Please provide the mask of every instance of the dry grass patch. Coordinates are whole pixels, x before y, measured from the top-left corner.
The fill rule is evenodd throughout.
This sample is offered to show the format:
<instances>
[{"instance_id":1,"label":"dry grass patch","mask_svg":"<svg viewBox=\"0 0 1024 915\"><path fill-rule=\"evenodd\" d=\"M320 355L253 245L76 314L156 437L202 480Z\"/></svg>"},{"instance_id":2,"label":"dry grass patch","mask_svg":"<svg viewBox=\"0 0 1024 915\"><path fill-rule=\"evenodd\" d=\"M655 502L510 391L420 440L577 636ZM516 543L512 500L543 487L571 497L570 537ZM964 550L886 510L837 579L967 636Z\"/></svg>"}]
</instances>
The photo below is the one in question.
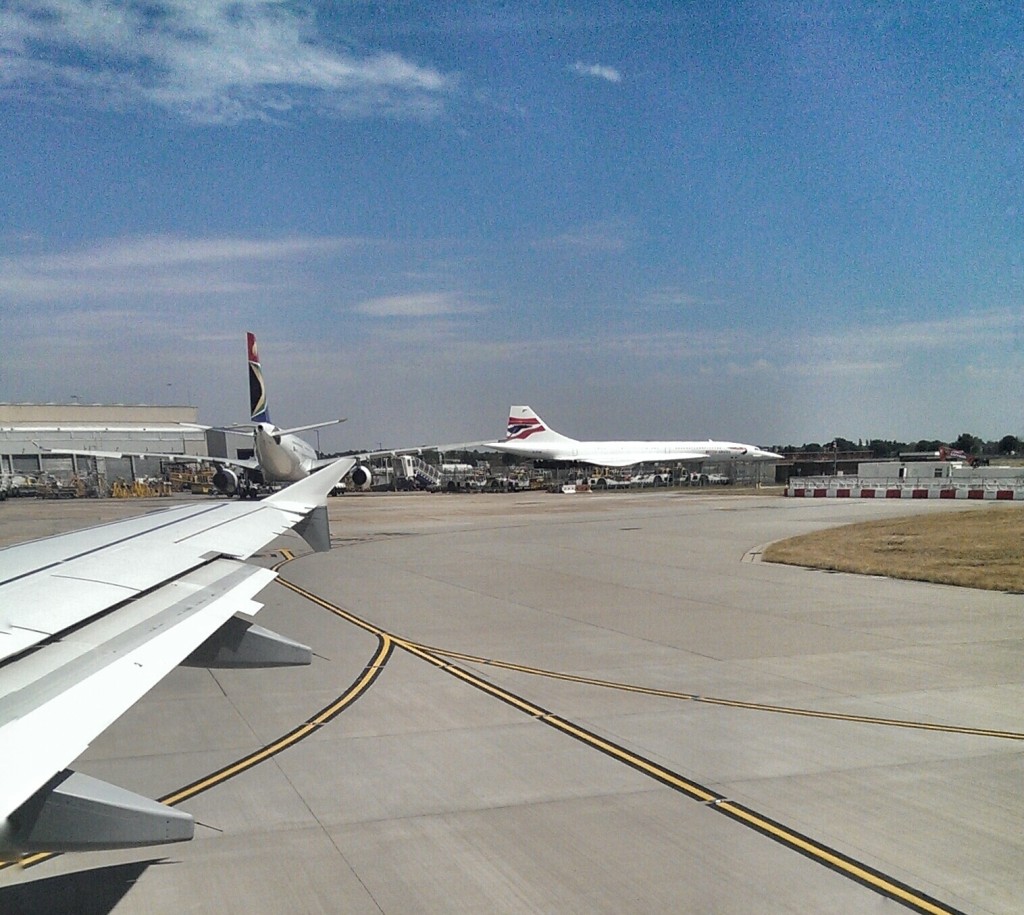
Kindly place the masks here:
<instances>
[{"instance_id":1,"label":"dry grass patch","mask_svg":"<svg viewBox=\"0 0 1024 915\"><path fill-rule=\"evenodd\" d=\"M855 524L804 535L770 545L763 553L762 560L822 569L925 581L991 590L1024 592L1024 509L1017 506L988 506L982 509Z\"/></svg>"}]
</instances>

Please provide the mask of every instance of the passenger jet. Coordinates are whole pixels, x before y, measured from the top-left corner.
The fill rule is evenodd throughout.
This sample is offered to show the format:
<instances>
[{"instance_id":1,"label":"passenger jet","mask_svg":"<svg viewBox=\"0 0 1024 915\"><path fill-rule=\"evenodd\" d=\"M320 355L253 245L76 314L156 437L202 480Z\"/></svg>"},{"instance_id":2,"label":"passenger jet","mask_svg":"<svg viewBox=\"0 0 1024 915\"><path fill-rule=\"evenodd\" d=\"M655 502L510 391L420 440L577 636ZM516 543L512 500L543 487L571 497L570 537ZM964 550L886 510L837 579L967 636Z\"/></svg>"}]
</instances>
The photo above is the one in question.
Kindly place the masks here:
<instances>
[{"instance_id":1,"label":"passenger jet","mask_svg":"<svg viewBox=\"0 0 1024 915\"><path fill-rule=\"evenodd\" d=\"M675 462L710 460L782 460L781 455L747 444L711 440L701 441L579 441L555 432L530 406L511 406L506 438L501 442L489 443L487 447L516 455L524 459L585 463L603 467L627 467L642 463Z\"/></svg>"},{"instance_id":2,"label":"passenger jet","mask_svg":"<svg viewBox=\"0 0 1024 915\"><path fill-rule=\"evenodd\" d=\"M281 430L270 421L266 391L255 335L247 331L248 372L251 421L255 460L229 459L215 459L219 465L213 483L221 491L231 494L238 490L239 480L232 466L259 471L266 483L290 483L303 479L316 469L331 464L334 459L319 459L311 446L296 434L340 423L345 419L336 419ZM242 427L232 427L224 431L240 433Z\"/></svg>"},{"instance_id":3,"label":"passenger jet","mask_svg":"<svg viewBox=\"0 0 1024 915\"><path fill-rule=\"evenodd\" d=\"M221 429L226 433L252 435L254 459L190 455L178 453L55 449L41 448L45 452L107 458L145 457L214 464L217 468L212 482L219 492L229 495L254 495L256 490L243 480L245 473L258 473L264 482L270 484L293 483L334 462L332 458L319 458L311 445L298 437L298 433L341 423L345 419L335 419L281 430L270 421L266 388L255 335L247 331L248 377L250 400L250 422ZM488 444L482 441L417 446L352 453L357 461L348 478L358 489L368 489L372 482L372 469L361 462L377 457L462 450Z\"/></svg>"},{"instance_id":4,"label":"passenger jet","mask_svg":"<svg viewBox=\"0 0 1024 915\"><path fill-rule=\"evenodd\" d=\"M305 478L318 469L333 463L334 459L320 459L311 445L297 437L297 433L342 423L345 419L336 419L281 430L270 421L265 387L254 333L247 332L247 341L251 423L229 427L222 430L229 433L252 435L255 457L250 459L192 455L177 453L60 449L40 448L45 452L76 455L94 458L119 458L134 457L197 462L217 465L212 484L221 492L230 495L251 495L256 491L243 483L239 471L259 474L264 482L270 484L293 483Z\"/></svg>"}]
</instances>

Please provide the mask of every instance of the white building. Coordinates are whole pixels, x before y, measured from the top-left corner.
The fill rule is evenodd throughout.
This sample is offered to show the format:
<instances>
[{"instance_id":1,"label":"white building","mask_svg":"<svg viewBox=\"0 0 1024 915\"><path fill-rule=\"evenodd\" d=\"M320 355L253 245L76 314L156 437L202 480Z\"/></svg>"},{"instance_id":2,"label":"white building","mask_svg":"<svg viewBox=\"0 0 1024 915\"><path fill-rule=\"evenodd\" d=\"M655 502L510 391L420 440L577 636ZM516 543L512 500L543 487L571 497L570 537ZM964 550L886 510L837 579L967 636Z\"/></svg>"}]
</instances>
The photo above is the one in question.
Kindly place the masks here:
<instances>
[{"instance_id":1,"label":"white building","mask_svg":"<svg viewBox=\"0 0 1024 915\"><path fill-rule=\"evenodd\" d=\"M73 404L0 404L0 473L7 475L29 475L50 474L59 479L83 472L90 459L62 454L60 449L115 452L121 451L169 453L203 457L208 454L206 428L197 423L197 408L189 406ZM160 459L126 459L98 458L104 465L101 471L110 479L120 477L130 479L139 474L155 474L159 472Z\"/></svg>"}]
</instances>

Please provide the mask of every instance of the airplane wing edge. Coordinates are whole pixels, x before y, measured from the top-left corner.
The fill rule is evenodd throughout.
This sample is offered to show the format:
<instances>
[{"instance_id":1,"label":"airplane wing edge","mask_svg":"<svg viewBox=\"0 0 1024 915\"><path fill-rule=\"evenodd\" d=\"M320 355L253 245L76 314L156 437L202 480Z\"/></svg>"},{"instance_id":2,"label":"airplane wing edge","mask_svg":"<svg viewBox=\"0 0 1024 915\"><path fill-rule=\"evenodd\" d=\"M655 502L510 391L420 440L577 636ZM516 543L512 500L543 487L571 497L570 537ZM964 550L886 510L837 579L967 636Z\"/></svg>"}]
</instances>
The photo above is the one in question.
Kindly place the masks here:
<instances>
[{"instance_id":1,"label":"airplane wing edge","mask_svg":"<svg viewBox=\"0 0 1024 915\"><path fill-rule=\"evenodd\" d=\"M325 496L356 461L346 457L249 508L233 505L226 519L194 533L195 551L204 557L200 565L161 582L141 596L115 604L22 655L12 657L0 667L0 817L0 854L128 847L189 839L192 834L191 817L162 815L159 806L114 786L104 786L65 769L102 731L188 656L213 639L236 612L253 614L261 607L253 598L277 573L240 561L290 527L309 539L316 549L330 548ZM267 654L266 629L253 639L261 644L259 667ZM116 542L118 525L105 525L104 538ZM80 810L76 820L63 819L69 806ZM297 643L288 643L285 653L294 658ZM304 660L283 663L309 663L308 648Z\"/></svg>"}]
</instances>

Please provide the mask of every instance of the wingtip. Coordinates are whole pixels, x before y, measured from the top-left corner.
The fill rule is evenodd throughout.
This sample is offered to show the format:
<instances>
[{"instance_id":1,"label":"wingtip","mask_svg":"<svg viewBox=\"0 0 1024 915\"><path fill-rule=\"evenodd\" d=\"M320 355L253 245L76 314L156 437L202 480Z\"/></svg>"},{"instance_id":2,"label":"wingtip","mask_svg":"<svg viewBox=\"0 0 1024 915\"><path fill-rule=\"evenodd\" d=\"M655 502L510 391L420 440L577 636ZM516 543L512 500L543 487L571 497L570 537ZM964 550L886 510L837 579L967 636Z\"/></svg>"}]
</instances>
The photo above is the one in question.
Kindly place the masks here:
<instances>
[{"instance_id":1,"label":"wingtip","mask_svg":"<svg viewBox=\"0 0 1024 915\"><path fill-rule=\"evenodd\" d=\"M349 457L343 457L305 478L270 496L264 501L282 506L302 507L310 509L325 502L328 494L355 465L356 459Z\"/></svg>"}]
</instances>

